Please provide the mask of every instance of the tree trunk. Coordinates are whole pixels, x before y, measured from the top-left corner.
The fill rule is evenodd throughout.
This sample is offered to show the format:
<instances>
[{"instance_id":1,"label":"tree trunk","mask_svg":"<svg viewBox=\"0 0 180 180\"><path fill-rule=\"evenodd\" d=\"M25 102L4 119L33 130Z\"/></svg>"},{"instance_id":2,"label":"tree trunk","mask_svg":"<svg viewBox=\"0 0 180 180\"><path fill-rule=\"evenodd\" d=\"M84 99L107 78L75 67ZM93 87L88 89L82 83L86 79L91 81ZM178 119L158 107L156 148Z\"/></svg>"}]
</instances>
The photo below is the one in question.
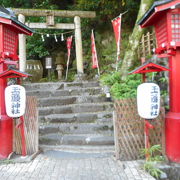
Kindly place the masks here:
<instances>
[{"instance_id":1,"label":"tree trunk","mask_svg":"<svg viewBox=\"0 0 180 180\"><path fill-rule=\"evenodd\" d=\"M154 1L155 0L141 0L140 8L138 14L135 26L134 27L133 31L129 39L129 43L128 47L129 47L126 52L124 57L120 71L122 72L122 77L123 79L127 76L129 68L132 67L134 60L138 59L137 58L137 54L138 44L144 31L144 29L140 29L142 28L138 25L137 24L138 21L145 13L150 7Z\"/></svg>"}]
</instances>

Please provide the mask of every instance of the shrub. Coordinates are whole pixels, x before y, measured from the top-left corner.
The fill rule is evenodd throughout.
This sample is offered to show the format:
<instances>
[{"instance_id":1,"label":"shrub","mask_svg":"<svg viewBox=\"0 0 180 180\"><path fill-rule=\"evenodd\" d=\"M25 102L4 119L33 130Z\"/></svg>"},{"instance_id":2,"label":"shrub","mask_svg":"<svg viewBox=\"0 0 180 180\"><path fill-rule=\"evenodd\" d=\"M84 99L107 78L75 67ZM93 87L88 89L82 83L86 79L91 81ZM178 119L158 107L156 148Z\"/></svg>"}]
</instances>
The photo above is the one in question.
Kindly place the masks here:
<instances>
[{"instance_id":1,"label":"shrub","mask_svg":"<svg viewBox=\"0 0 180 180\"><path fill-rule=\"evenodd\" d=\"M111 74L103 76L101 79L102 84L110 87L110 90L111 94L114 99L131 98L136 96L137 88L137 87L141 82L141 75L137 74L131 75L128 76L126 80L121 80L121 74L120 72L116 72Z\"/></svg>"}]
</instances>

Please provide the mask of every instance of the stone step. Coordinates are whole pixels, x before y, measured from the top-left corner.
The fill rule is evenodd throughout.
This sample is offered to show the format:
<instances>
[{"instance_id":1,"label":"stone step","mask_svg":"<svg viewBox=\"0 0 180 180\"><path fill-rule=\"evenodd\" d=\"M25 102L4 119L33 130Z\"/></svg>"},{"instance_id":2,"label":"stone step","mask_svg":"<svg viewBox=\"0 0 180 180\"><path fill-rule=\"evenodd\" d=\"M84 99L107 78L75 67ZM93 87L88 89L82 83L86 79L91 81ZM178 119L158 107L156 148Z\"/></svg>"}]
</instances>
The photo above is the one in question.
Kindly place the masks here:
<instances>
[{"instance_id":1,"label":"stone step","mask_svg":"<svg viewBox=\"0 0 180 180\"><path fill-rule=\"evenodd\" d=\"M53 97L70 96L85 96L94 95L98 95L102 93L102 88L100 87L93 87L89 88L76 89L62 90L55 90L57 91L49 90L33 90L29 91L28 89L27 94L29 96L37 96L38 99L42 98Z\"/></svg>"},{"instance_id":2,"label":"stone step","mask_svg":"<svg viewBox=\"0 0 180 180\"><path fill-rule=\"evenodd\" d=\"M40 141L40 145L44 145L42 144L49 145L86 145L97 146L114 145L114 140L113 136L95 134L84 134L78 135L74 134L68 135L50 134L44 136L40 136L39 143Z\"/></svg>"},{"instance_id":3,"label":"stone step","mask_svg":"<svg viewBox=\"0 0 180 180\"><path fill-rule=\"evenodd\" d=\"M54 82L38 83L24 84L24 86L28 91L35 90L58 90L62 89L66 90L73 89L82 88L95 87L99 87L99 82L95 81L84 81L82 82L73 82L69 83L65 82Z\"/></svg>"},{"instance_id":4,"label":"stone step","mask_svg":"<svg viewBox=\"0 0 180 180\"><path fill-rule=\"evenodd\" d=\"M113 156L115 152L115 149L114 145L108 145L104 146L106 145L97 146L93 145L95 146L88 145L90 146L82 145L45 145L41 144L40 147L41 150L44 151L53 150L57 150L69 152L87 153L111 153Z\"/></svg>"},{"instance_id":5,"label":"stone step","mask_svg":"<svg viewBox=\"0 0 180 180\"><path fill-rule=\"evenodd\" d=\"M52 114L45 116L39 116L39 122L44 123L90 123L95 122L100 123L111 122L112 120L113 113L111 112L101 111L103 112L91 112L83 113L85 112L80 113L76 113L62 114Z\"/></svg>"},{"instance_id":6,"label":"stone step","mask_svg":"<svg viewBox=\"0 0 180 180\"><path fill-rule=\"evenodd\" d=\"M95 81L83 81L81 82L77 82L65 83L64 85L64 89L74 89L79 88L77 89L81 88L94 87L99 87L99 82Z\"/></svg>"},{"instance_id":7,"label":"stone step","mask_svg":"<svg viewBox=\"0 0 180 180\"><path fill-rule=\"evenodd\" d=\"M63 135L64 134L99 134L108 134L112 135L113 129L112 121L108 123L61 123L51 124L53 123L47 124L41 124L39 127L39 131L40 135L43 135L55 133Z\"/></svg>"},{"instance_id":8,"label":"stone step","mask_svg":"<svg viewBox=\"0 0 180 180\"><path fill-rule=\"evenodd\" d=\"M39 109L39 119L40 125L39 129L40 135L40 144L44 146L87 146L95 147L100 146L113 146L114 142L113 137L113 124L112 120L113 104L112 102L108 102L104 95L102 89L97 81L84 81L80 82L72 82L40 83L26 84L27 95L32 96L37 96L39 104L38 111Z\"/></svg>"},{"instance_id":9,"label":"stone step","mask_svg":"<svg viewBox=\"0 0 180 180\"><path fill-rule=\"evenodd\" d=\"M63 90L64 88L64 83L62 82L55 82L57 83L51 82L46 82L44 83L34 83L24 84L24 86L27 92L28 91L32 91L37 90L42 91L53 90L51 91L59 90Z\"/></svg>"},{"instance_id":10,"label":"stone step","mask_svg":"<svg viewBox=\"0 0 180 180\"><path fill-rule=\"evenodd\" d=\"M111 102L104 102L102 103L90 103L78 104L74 104L58 106L41 107L37 108L39 109L39 114L40 116L44 116L52 114L60 114L77 113L91 112L106 111L113 111L113 103Z\"/></svg>"},{"instance_id":11,"label":"stone step","mask_svg":"<svg viewBox=\"0 0 180 180\"><path fill-rule=\"evenodd\" d=\"M90 96L70 96L62 97L64 96L60 97L54 97L39 99L39 107L58 106L63 105L73 104L88 103L92 103L103 102L107 99L106 98L100 95L92 95Z\"/></svg>"}]
</instances>

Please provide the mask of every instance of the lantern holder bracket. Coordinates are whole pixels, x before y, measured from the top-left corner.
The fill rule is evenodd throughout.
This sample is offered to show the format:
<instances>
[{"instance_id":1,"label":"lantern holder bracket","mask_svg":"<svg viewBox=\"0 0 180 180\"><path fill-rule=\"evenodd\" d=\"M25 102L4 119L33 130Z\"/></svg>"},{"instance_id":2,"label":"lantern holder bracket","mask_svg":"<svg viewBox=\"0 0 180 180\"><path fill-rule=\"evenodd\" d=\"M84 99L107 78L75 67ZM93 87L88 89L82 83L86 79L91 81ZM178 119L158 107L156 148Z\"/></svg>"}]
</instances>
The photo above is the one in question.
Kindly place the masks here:
<instances>
[{"instance_id":1,"label":"lantern holder bracket","mask_svg":"<svg viewBox=\"0 0 180 180\"><path fill-rule=\"evenodd\" d=\"M0 58L7 59L15 60L19 60L19 59L18 55L13 54L8 52L1 52L0 54Z\"/></svg>"},{"instance_id":2,"label":"lantern holder bracket","mask_svg":"<svg viewBox=\"0 0 180 180\"><path fill-rule=\"evenodd\" d=\"M176 54L176 47L168 47L170 48L163 47L159 47L161 48L156 48L155 53L156 54L160 55L158 54L164 54L165 55L166 53L166 56L175 56Z\"/></svg>"}]
</instances>

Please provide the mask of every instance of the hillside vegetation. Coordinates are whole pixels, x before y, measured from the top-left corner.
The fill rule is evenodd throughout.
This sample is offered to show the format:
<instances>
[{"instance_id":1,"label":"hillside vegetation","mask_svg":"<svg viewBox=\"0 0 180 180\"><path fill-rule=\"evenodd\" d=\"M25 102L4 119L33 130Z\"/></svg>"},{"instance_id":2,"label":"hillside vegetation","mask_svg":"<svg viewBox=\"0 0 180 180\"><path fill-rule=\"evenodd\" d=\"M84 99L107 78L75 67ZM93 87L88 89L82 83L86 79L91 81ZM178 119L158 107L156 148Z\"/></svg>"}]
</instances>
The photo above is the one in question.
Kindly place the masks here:
<instances>
[{"instance_id":1,"label":"hillside vegetation","mask_svg":"<svg viewBox=\"0 0 180 180\"><path fill-rule=\"evenodd\" d=\"M85 67L85 72L89 78L93 78L97 72L96 70L91 68L91 48L90 41L91 29L94 29L96 45L101 75L104 83L114 88L112 91L117 98L122 96L115 92L120 91L119 88L131 89L131 86L125 87L118 85L123 82L127 85L126 81L122 81L122 76L126 75L129 70L140 64L140 60L136 57L137 49L137 43L143 32L136 24L137 20L144 14L146 10L150 7L154 0L110 0L112 1L106 0L63 0L59 1L53 0L15 0L17 1L9 0L1 0L3 7L22 8L49 9L68 10L95 11L97 16L93 19L81 19L83 46L83 52ZM67 52L65 41L61 41L61 33L66 33L68 30L36 30L33 36L27 38L27 51L28 59L36 59L43 60L48 55L55 56L59 51ZM120 61L117 74L115 71L116 53L116 45L111 20L126 11L129 11L122 16L121 50ZM73 80L76 73L75 51L74 42L73 43L72 54L71 56L69 80ZM46 17L28 17L25 21L38 22L44 22ZM56 22L71 23L73 22L73 18L56 18ZM134 87L139 83L139 78L135 77L129 79L131 85ZM49 38L45 37L45 41L42 41L41 35L38 33L52 34ZM57 35L58 42L55 41L53 34L58 34ZM65 34L65 38L70 35L74 35L72 31L71 33ZM110 84L105 82L113 81ZM126 93L123 97L129 96ZM115 76L115 81L112 80ZM134 92L128 94L135 94Z\"/></svg>"}]
</instances>

